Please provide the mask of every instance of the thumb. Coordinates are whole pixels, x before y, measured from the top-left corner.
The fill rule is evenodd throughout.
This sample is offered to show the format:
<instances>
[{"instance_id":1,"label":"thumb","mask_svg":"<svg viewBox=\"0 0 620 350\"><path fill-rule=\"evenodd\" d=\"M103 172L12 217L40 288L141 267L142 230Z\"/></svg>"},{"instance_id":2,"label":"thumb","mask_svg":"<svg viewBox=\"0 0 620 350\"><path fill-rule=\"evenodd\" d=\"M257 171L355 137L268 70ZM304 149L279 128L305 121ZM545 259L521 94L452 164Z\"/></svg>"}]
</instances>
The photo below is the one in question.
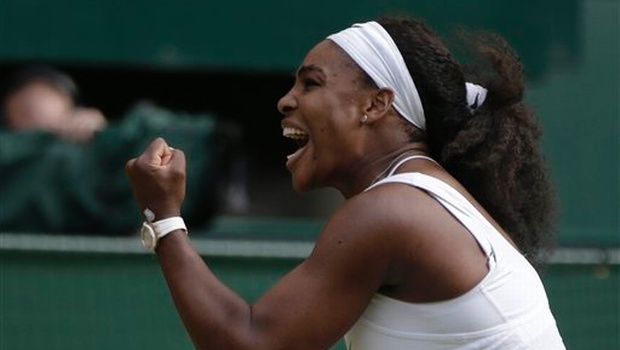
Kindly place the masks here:
<instances>
[{"instance_id":1,"label":"thumb","mask_svg":"<svg viewBox=\"0 0 620 350\"><path fill-rule=\"evenodd\" d=\"M171 149L171 153L169 163L168 162L168 167L177 171L182 171L183 173L185 172L186 164L186 160L184 152L178 149Z\"/></svg>"},{"instance_id":2,"label":"thumb","mask_svg":"<svg viewBox=\"0 0 620 350\"><path fill-rule=\"evenodd\" d=\"M157 168L167 165L171 154L170 148L167 144L163 138L159 137L152 141L140 158L142 158L144 163Z\"/></svg>"}]
</instances>

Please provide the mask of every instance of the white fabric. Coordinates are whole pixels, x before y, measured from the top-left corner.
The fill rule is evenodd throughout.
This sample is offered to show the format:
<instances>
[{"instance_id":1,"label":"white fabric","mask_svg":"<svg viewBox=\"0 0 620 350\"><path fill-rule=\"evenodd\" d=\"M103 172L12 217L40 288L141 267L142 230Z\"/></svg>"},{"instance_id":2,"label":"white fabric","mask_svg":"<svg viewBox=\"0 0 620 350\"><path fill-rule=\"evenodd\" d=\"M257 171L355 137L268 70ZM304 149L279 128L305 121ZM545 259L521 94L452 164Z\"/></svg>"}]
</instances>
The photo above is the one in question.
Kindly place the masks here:
<instances>
[{"instance_id":1,"label":"white fabric","mask_svg":"<svg viewBox=\"0 0 620 350\"><path fill-rule=\"evenodd\" d=\"M473 114L484 102L486 98L487 94L487 89L479 85L468 82L466 82L466 97L469 110Z\"/></svg>"},{"instance_id":2,"label":"white fabric","mask_svg":"<svg viewBox=\"0 0 620 350\"><path fill-rule=\"evenodd\" d=\"M327 37L345 51L373 80L379 88L390 88L394 93L394 106L401 116L420 129L425 130L426 125L423 107L416 87L408 70L404 60L398 48L386 30L376 22L372 21L367 23L355 24L351 27Z\"/></svg>"},{"instance_id":3,"label":"white fabric","mask_svg":"<svg viewBox=\"0 0 620 350\"><path fill-rule=\"evenodd\" d=\"M157 239L160 239L172 232L178 230L184 230L187 234L187 228L182 217L171 217L169 218L150 223L150 225L154 231Z\"/></svg>"},{"instance_id":4,"label":"white fabric","mask_svg":"<svg viewBox=\"0 0 620 350\"><path fill-rule=\"evenodd\" d=\"M527 261L486 219L471 203L456 190L438 179L419 173L404 173L385 178L371 187L387 183L403 183L425 190L461 222L478 242L489 258L489 272L479 284L463 295L446 301L427 303L407 303L378 294L373 299L360 319L345 336L348 350L401 350L418 349L433 350L516 349L539 350L565 350L564 345L549 307L545 290L537 273Z\"/></svg>"}]
</instances>

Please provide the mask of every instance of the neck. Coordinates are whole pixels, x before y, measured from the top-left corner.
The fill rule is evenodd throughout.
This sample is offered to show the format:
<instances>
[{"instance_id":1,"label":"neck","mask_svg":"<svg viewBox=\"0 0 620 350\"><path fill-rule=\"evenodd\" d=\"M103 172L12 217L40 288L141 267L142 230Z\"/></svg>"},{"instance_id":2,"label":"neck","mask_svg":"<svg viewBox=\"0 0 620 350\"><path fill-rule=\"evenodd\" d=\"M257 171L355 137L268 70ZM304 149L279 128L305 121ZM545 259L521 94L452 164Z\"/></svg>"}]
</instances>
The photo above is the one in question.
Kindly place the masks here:
<instances>
[{"instance_id":1,"label":"neck","mask_svg":"<svg viewBox=\"0 0 620 350\"><path fill-rule=\"evenodd\" d=\"M335 186L343 195L347 199L362 192L369 186L387 176L392 167L399 161L408 156L415 155L428 155L427 146L423 143L409 143L391 151L374 157L370 156L362 158L357 165L352 167L348 178L353 180L348 182L342 186Z\"/></svg>"}]
</instances>

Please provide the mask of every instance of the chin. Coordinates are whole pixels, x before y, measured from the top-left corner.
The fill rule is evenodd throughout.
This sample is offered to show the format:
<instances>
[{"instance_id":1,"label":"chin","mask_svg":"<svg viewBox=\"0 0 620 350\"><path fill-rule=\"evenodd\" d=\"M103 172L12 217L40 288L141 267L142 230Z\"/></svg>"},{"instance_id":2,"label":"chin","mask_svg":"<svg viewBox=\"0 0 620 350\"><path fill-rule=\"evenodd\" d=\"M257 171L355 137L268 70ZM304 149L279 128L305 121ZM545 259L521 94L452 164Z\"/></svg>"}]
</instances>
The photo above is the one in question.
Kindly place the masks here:
<instances>
[{"instance_id":1,"label":"chin","mask_svg":"<svg viewBox=\"0 0 620 350\"><path fill-rule=\"evenodd\" d=\"M303 194L316 189L320 188L320 186L318 186L311 180L313 179L305 178L300 178L296 177L293 173L292 180L292 186L295 191L300 194Z\"/></svg>"},{"instance_id":2,"label":"chin","mask_svg":"<svg viewBox=\"0 0 620 350\"><path fill-rule=\"evenodd\" d=\"M305 184L301 183L297 181L293 178L292 183L292 187L296 193L303 194L311 190L311 188Z\"/></svg>"}]
</instances>

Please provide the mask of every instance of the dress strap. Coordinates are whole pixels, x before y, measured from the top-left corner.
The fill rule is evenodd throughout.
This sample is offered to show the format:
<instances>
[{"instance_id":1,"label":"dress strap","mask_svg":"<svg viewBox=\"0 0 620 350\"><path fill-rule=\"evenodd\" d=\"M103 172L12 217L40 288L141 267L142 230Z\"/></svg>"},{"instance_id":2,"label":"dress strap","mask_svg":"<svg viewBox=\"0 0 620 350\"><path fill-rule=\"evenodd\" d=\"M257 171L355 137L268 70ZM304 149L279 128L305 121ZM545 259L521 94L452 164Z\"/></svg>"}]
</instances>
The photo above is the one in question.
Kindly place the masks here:
<instances>
[{"instance_id":1,"label":"dress strap","mask_svg":"<svg viewBox=\"0 0 620 350\"><path fill-rule=\"evenodd\" d=\"M501 237L501 235L494 227L466 198L450 185L434 177L416 172L414 173L403 173L389 176L377 182L367 189L368 190L379 185L389 183L398 183L407 184L422 189L428 193L433 197L458 220L471 233L487 256L490 267L494 267L497 258L496 251L493 242L497 240L490 237Z\"/></svg>"},{"instance_id":2,"label":"dress strap","mask_svg":"<svg viewBox=\"0 0 620 350\"><path fill-rule=\"evenodd\" d=\"M386 177L390 177L390 176L394 175L395 171L406 162L413 159L425 159L433 162L437 164L439 164L439 163L430 157L423 155L413 155L406 157L401 160L393 166Z\"/></svg>"}]
</instances>

